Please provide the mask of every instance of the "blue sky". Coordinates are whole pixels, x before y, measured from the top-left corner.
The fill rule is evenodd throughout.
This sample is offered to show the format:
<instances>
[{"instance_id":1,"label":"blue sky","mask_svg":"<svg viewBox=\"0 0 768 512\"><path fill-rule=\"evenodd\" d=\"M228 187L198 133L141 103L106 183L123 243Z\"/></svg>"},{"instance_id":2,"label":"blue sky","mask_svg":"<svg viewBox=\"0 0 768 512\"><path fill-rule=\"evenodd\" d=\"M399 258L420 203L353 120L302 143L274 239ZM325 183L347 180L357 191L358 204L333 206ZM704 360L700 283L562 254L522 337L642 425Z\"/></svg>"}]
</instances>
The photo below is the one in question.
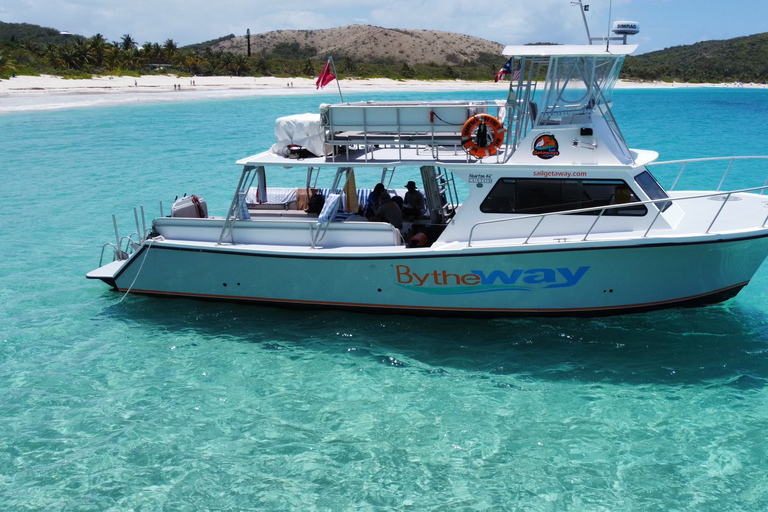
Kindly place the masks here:
<instances>
[{"instance_id":1,"label":"blue sky","mask_svg":"<svg viewBox=\"0 0 768 512\"><path fill-rule=\"evenodd\" d=\"M33 23L87 36L100 33L110 40L119 40L123 34L129 34L141 44L148 41L161 43L170 38L182 45L201 42L229 34L244 35L248 28L254 33L283 29L321 29L359 23L392 28L441 30L478 36L504 44L523 44L532 42L585 43L586 38L581 17L569 0L501 0L480 2L446 0L228 0L0 0L0 21ZM612 0L611 20L632 20L640 23L641 33L630 40L640 45L640 53L712 39L726 39L768 31L768 0L743 0L739 2L706 0ZM604 35L608 30L609 0L584 0L590 7L588 17L593 35ZM480 5L494 6L483 12Z\"/></svg>"}]
</instances>

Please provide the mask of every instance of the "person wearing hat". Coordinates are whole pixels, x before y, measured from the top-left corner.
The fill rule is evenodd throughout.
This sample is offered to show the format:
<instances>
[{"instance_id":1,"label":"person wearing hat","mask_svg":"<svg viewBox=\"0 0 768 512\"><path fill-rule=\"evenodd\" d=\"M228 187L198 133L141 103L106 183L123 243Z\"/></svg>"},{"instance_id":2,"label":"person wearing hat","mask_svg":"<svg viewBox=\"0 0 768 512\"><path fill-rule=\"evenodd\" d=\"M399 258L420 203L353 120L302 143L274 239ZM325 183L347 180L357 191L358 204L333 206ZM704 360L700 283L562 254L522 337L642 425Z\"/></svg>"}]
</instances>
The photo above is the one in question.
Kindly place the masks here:
<instances>
[{"instance_id":1,"label":"person wearing hat","mask_svg":"<svg viewBox=\"0 0 768 512\"><path fill-rule=\"evenodd\" d=\"M425 199L421 192L417 189L414 181L409 181L406 185L407 192L405 194L403 206L403 214L404 218L412 220L422 215L425 208Z\"/></svg>"},{"instance_id":2,"label":"person wearing hat","mask_svg":"<svg viewBox=\"0 0 768 512\"><path fill-rule=\"evenodd\" d=\"M371 220L374 221L384 221L388 222L398 229L403 226L403 217L400 208L396 203L392 201L387 191L385 190L380 193L380 197L379 201L380 205L377 209L374 216Z\"/></svg>"}]
</instances>

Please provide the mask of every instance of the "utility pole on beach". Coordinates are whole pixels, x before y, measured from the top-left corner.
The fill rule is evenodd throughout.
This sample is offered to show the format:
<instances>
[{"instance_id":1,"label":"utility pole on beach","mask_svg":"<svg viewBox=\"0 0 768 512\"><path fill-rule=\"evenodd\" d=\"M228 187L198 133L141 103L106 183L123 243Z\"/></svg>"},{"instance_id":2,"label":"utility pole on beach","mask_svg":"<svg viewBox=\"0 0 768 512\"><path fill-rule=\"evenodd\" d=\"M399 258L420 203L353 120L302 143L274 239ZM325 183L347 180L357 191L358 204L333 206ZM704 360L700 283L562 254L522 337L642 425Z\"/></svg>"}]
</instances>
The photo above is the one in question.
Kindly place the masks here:
<instances>
[{"instance_id":1,"label":"utility pole on beach","mask_svg":"<svg viewBox=\"0 0 768 512\"><path fill-rule=\"evenodd\" d=\"M250 33L250 29L247 29L247 56L250 57L251 55L251 48Z\"/></svg>"}]
</instances>

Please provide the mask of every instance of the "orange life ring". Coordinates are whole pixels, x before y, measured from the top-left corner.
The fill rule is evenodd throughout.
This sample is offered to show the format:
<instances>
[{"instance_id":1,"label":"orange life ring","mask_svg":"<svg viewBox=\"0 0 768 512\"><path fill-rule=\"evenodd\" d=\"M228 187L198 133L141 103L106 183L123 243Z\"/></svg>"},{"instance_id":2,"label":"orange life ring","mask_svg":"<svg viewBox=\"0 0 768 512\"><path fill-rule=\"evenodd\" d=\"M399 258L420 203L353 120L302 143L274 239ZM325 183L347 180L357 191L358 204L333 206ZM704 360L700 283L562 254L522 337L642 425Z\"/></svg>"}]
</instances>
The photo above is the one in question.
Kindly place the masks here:
<instances>
[{"instance_id":1,"label":"orange life ring","mask_svg":"<svg viewBox=\"0 0 768 512\"><path fill-rule=\"evenodd\" d=\"M463 126L461 134L462 145L467 152L475 157L482 158L496 154L504 141L505 130L501 122L496 118L488 114L477 114L467 120ZM485 137L487 142L483 145L478 142L481 137L477 137L477 129L481 129L482 124L485 126L484 131L490 129L490 133Z\"/></svg>"}]
</instances>

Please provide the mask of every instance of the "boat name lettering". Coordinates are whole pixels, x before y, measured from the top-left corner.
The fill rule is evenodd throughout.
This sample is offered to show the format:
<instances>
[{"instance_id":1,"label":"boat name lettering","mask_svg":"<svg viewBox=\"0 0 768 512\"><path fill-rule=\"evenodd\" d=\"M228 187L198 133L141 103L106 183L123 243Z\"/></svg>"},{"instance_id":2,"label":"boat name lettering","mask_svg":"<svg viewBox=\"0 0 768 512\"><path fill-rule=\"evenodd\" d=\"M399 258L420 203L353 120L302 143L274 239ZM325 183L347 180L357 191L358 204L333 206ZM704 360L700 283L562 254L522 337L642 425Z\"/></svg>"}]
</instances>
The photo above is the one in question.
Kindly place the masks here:
<instances>
[{"instance_id":1,"label":"boat name lettering","mask_svg":"<svg viewBox=\"0 0 768 512\"><path fill-rule=\"evenodd\" d=\"M535 171L532 176L541 177L563 177L567 178L576 177L586 177L588 173L583 172L557 171Z\"/></svg>"},{"instance_id":2,"label":"boat name lettering","mask_svg":"<svg viewBox=\"0 0 768 512\"><path fill-rule=\"evenodd\" d=\"M493 179L492 178L492 174L469 174L468 181L470 183L492 183Z\"/></svg>"},{"instance_id":3,"label":"boat name lettering","mask_svg":"<svg viewBox=\"0 0 768 512\"><path fill-rule=\"evenodd\" d=\"M396 265L397 284L410 285L416 288L425 287L429 288L446 286L455 287L497 287L501 286L508 289L514 285L514 289L528 290L532 287L526 285L545 285L540 288L563 288L575 286L591 267L582 266L573 271L567 267L553 268L515 269L508 273L500 270L493 270L487 273L481 270L471 270L465 274L453 273L446 270L436 270L421 272L413 272L408 265Z\"/></svg>"}]
</instances>

